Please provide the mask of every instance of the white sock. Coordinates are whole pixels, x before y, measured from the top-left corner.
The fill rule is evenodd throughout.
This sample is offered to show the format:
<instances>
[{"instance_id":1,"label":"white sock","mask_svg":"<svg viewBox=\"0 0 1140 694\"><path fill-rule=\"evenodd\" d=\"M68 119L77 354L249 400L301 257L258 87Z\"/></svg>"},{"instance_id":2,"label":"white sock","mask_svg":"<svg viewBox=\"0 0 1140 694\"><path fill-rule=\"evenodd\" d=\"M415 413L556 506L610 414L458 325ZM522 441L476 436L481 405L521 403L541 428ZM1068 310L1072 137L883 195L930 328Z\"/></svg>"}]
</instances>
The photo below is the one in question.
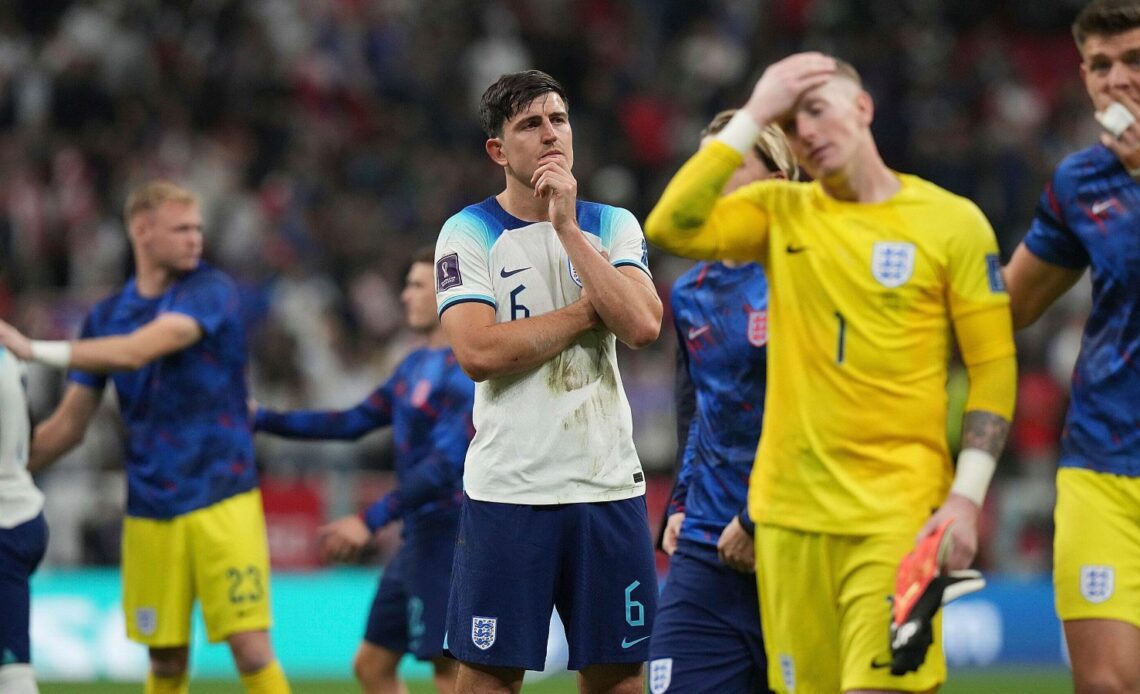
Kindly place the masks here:
<instances>
[{"instance_id":1,"label":"white sock","mask_svg":"<svg viewBox=\"0 0 1140 694\"><path fill-rule=\"evenodd\" d=\"M18 663L0 666L0 692L7 694L39 694L31 664Z\"/></svg>"}]
</instances>

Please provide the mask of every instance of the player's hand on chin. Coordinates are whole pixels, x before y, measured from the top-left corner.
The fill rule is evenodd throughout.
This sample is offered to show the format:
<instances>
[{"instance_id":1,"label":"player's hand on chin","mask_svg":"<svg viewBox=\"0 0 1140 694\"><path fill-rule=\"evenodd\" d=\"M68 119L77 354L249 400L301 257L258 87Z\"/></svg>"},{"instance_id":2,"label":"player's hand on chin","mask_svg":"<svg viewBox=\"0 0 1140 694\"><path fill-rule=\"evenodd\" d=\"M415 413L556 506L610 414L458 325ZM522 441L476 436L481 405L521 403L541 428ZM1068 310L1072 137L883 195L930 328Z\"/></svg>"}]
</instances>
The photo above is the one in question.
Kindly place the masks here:
<instances>
[{"instance_id":1,"label":"player's hand on chin","mask_svg":"<svg viewBox=\"0 0 1140 694\"><path fill-rule=\"evenodd\" d=\"M343 562L352 560L359 556L372 539L372 533L358 515L349 515L320 527L318 531L320 542L322 559L326 561L339 561Z\"/></svg>"},{"instance_id":2,"label":"player's hand on chin","mask_svg":"<svg viewBox=\"0 0 1140 694\"><path fill-rule=\"evenodd\" d=\"M916 543L935 531L946 519L953 519L953 523L948 530L952 543L943 568L951 571L969 568L974 559L978 546L977 526L980 509L973 501L962 495L951 493L940 508L929 518L917 535Z\"/></svg>"},{"instance_id":3,"label":"player's hand on chin","mask_svg":"<svg viewBox=\"0 0 1140 694\"><path fill-rule=\"evenodd\" d=\"M1116 137L1106 132L1101 133L1100 140L1120 161L1124 168L1136 179L1136 173L1140 168L1140 103L1128 93L1121 90L1113 93L1113 98L1132 114L1133 122L1129 125Z\"/></svg>"},{"instance_id":4,"label":"player's hand on chin","mask_svg":"<svg viewBox=\"0 0 1140 694\"><path fill-rule=\"evenodd\" d=\"M563 231L576 227L576 213L577 181L561 159L550 159L541 163L532 176L531 182L534 186L535 196L548 200L548 216L556 231Z\"/></svg>"}]
</instances>

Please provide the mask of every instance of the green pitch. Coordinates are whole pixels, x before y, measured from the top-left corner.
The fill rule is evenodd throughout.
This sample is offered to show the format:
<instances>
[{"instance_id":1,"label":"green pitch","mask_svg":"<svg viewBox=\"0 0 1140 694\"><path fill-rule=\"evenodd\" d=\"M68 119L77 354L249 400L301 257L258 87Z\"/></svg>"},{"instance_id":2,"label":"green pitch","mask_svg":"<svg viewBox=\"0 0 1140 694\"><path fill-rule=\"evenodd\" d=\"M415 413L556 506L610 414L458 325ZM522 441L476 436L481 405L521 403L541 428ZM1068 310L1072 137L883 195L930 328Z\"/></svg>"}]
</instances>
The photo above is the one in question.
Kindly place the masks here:
<instances>
[{"instance_id":1,"label":"green pitch","mask_svg":"<svg viewBox=\"0 0 1140 694\"><path fill-rule=\"evenodd\" d=\"M942 694L1059 694L1072 692L1068 671L1052 669L1004 669L1000 670L972 670L952 672L949 683L942 689ZM139 683L55 683L41 683L41 694L138 694L143 690ZM360 691L353 682L342 681L299 681L292 684L294 694L355 694ZM524 685L523 690L527 694L572 694L577 692L573 676L561 676ZM243 690L237 682L217 681L194 681L191 688L192 694L242 694ZM410 694L430 694L435 691L428 682L413 682L409 684Z\"/></svg>"}]
</instances>

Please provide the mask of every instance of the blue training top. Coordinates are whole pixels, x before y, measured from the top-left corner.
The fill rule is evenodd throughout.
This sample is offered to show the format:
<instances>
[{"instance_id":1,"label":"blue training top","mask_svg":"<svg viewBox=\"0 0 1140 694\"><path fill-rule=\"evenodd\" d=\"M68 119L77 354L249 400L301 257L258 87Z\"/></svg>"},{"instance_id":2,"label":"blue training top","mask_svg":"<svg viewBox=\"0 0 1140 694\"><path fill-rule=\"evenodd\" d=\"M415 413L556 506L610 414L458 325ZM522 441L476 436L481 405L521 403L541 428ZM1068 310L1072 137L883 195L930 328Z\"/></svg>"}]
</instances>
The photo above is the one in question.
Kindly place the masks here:
<instances>
[{"instance_id":1,"label":"blue training top","mask_svg":"<svg viewBox=\"0 0 1140 694\"><path fill-rule=\"evenodd\" d=\"M472 423L474 384L459 366L451 348L422 348L411 353L399 364L391 377L359 404L349 410L277 412L259 408L255 418L254 429L294 438L311 439L355 439L375 429L392 425L398 487L368 508L364 514L365 523L374 530L398 518L405 518L405 533L412 522L426 518L429 514L457 508L462 499L462 474L467 448L474 434Z\"/></svg>"},{"instance_id":2,"label":"blue training top","mask_svg":"<svg viewBox=\"0 0 1140 694\"><path fill-rule=\"evenodd\" d=\"M97 304L84 321L80 339L128 334L166 312L181 313L194 319L203 331L203 337L188 348L153 361L137 370L100 374L71 370L69 379L78 384L101 390L109 377L114 384L126 430L127 514L131 516L166 519L200 509L256 487L258 482L249 423L246 382L247 344L236 285L226 274L203 263L156 298L140 297L133 277L121 291Z\"/></svg>"},{"instance_id":3,"label":"blue training top","mask_svg":"<svg viewBox=\"0 0 1140 694\"><path fill-rule=\"evenodd\" d=\"M1084 330L1080 353L1072 378L1071 401L1062 438L1061 466L1086 468L1095 471L1134 477L1140 476L1140 230L1140 185L1128 174L1114 154L1100 144L1070 155L1059 165L1042 196L1025 241L1027 248L1047 263L1071 269L1091 268L1092 308Z\"/></svg>"},{"instance_id":4,"label":"blue training top","mask_svg":"<svg viewBox=\"0 0 1140 694\"><path fill-rule=\"evenodd\" d=\"M723 528L739 513L747 520L747 488L760 434L765 400L768 287L763 268L754 262L734 269L719 263L699 263L675 281L670 300L678 339L677 408L680 427L691 411L691 420L683 437L681 466L668 513L685 512L680 538L715 545Z\"/></svg>"}]
</instances>

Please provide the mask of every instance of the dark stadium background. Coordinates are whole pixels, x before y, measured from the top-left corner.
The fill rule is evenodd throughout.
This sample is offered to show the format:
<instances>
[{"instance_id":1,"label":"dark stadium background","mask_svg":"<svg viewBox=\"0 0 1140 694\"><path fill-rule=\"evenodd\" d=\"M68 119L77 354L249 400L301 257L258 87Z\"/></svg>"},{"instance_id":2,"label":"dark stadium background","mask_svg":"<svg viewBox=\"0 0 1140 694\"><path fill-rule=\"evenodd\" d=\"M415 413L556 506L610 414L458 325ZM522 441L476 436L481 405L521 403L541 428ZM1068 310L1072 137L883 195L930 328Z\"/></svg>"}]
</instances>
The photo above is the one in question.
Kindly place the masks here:
<instances>
[{"instance_id":1,"label":"dark stadium background","mask_svg":"<svg viewBox=\"0 0 1140 694\"><path fill-rule=\"evenodd\" d=\"M207 212L207 256L238 278L243 288L253 351L252 393L271 407L339 408L356 402L381 380L408 347L397 298L406 259L459 207L498 191L501 180L485 156L473 109L481 89L502 72L537 66L563 81L569 92L581 196L629 207L642 219L712 113L743 102L764 64L804 47L834 52L858 66L876 100L875 134L889 166L921 175L976 201L989 216L1007 256L1023 234L1045 180L1060 157L1094 141L1096 132L1067 26L1083 1L940 0L503 0L495 3L454 0L219 0L91 2L17 0L0 4L0 315L40 338L72 338L86 309L124 279L131 265L119 211L127 188L151 176L171 177L200 192ZM1052 478L1068 380L1088 295L1084 283L1032 330L1019 335L1021 379L1017 420L986 510L980 566L992 575L1026 582L1043 581L1051 561ZM392 484L387 436L374 434L358 445L298 443L260 437L258 449L277 568L320 573L312 531L324 519L355 510ZM52 533L45 574L117 564L123 489L115 409L109 402L83 446L41 477ZM637 444L650 480L650 505L657 514L669 487L674 445L671 384L674 345L668 317L661 339L647 350L623 353L623 377L634 412ZM60 375L33 366L30 381L33 410L39 418L51 411L61 389ZM650 259L662 297L689 263L654 252ZM390 552L399 534L388 530L370 567ZM961 397L960 372L949 387Z\"/></svg>"}]
</instances>

